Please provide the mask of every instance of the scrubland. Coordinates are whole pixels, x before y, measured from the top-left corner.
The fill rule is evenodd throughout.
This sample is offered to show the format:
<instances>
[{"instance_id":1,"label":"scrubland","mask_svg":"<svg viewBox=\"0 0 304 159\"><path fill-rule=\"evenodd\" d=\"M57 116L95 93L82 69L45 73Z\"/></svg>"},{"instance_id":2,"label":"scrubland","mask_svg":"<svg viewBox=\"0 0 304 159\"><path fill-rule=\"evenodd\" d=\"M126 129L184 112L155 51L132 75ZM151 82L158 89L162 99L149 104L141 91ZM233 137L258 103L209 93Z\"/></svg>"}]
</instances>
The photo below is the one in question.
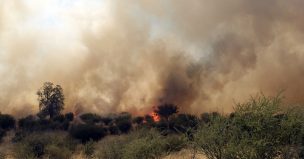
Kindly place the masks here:
<instances>
[{"instance_id":1,"label":"scrubland","mask_svg":"<svg viewBox=\"0 0 304 159\"><path fill-rule=\"evenodd\" d=\"M263 158L267 159L276 158L288 159L293 158L297 159L304 158L304 111L302 106L291 106L283 103L280 96L274 97L267 97L262 94L251 99L244 103L236 104L232 113L228 114L221 114L217 112L209 112L203 113L199 116L171 111L167 116L158 111L165 106L158 107L156 111L160 117L156 122L154 116L147 115L142 117L138 116L133 117L130 113L125 112L119 114L101 115L90 113L85 113L76 117L72 113L60 114L52 119L44 118L43 119L33 115L18 120L9 115L3 114L0 115L1 136L0 158L34 159L38 158L53 159L85 158L92 159L172 159L194 158L203 159L228 159L232 158L247 159L259 159ZM166 111L170 112L168 106ZM172 107L179 108L171 104Z\"/></svg>"}]
</instances>

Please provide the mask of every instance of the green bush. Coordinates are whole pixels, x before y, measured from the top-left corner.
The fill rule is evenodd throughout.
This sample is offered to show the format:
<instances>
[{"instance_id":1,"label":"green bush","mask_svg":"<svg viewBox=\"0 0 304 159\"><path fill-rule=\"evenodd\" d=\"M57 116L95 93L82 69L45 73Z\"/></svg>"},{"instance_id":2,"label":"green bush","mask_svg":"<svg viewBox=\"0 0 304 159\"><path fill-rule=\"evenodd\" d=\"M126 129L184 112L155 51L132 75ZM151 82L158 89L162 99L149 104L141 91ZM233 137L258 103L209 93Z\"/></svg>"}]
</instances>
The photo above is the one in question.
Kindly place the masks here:
<instances>
[{"instance_id":1,"label":"green bush","mask_svg":"<svg viewBox=\"0 0 304 159\"><path fill-rule=\"evenodd\" d=\"M209 158L217 159L226 158L235 158L270 159L285 156L297 156L299 158L303 157L303 138L304 120L303 115L304 111L299 109L293 110L297 107L291 107L287 108L282 106L280 97L266 97L262 95L248 101L248 102L241 104L237 104L235 108L235 112L227 117L216 114L211 114L209 124L202 124L195 135L194 141L200 151L204 153Z\"/></svg>"},{"instance_id":2,"label":"green bush","mask_svg":"<svg viewBox=\"0 0 304 159\"><path fill-rule=\"evenodd\" d=\"M13 116L6 114L0 114L0 128L5 130L9 130L10 129L15 128L15 124L16 122Z\"/></svg>"},{"instance_id":3,"label":"green bush","mask_svg":"<svg viewBox=\"0 0 304 159\"><path fill-rule=\"evenodd\" d=\"M106 130L100 126L98 126L90 124L79 124L77 125L73 125L70 130L69 132L72 137L80 140L84 143L90 140L94 140L95 141L99 140L105 136L106 134Z\"/></svg>"},{"instance_id":4,"label":"green bush","mask_svg":"<svg viewBox=\"0 0 304 159\"><path fill-rule=\"evenodd\" d=\"M123 151L122 151L125 146L129 141L129 139L127 135L123 135L119 136L111 136L107 137L99 142L96 148L95 154L96 158L101 159L122 159L123 155Z\"/></svg>"},{"instance_id":5,"label":"green bush","mask_svg":"<svg viewBox=\"0 0 304 159\"><path fill-rule=\"evenodd\" d=\"M66 159L70 158L76 147L77 143L76 141L70 138L63 132L41 132L39 133L32 133L24 137L18 142L15 144L14 153L14 157L17 158L30 159L35 158L48 157L54 159Z\"/></svg>"},{"instance_id":6,"label":"green bush","mask_svg":"<svg viewBox=\"0 0 304 159\"><path fill-rule=\"evenodd\" d=\"M186 137L182 135L173 135L175 134L166 136L164 140L165 144L165 150L167 153L180 151L181 150L186 147L187 147L188 142Z\"/></svg>"},{"instance_id":7,"label":"green bush","mask_svg":"<svg viewBox=\"0 0 304 159\"><path fill-rule=\"evenodd\" d=\"M164 136L160 135L157 131L151 130L145 131L147 130L142 130L138 131L133 134L133 139L123 147L123 159L130 159L128 158L137 159L145 159L156 158L161 156L167 153L166 150L166 145L167 147L166 141Z\"/></svg>"},{"instance_id":8,"label":"green bush","mask_svg":"<svg viewBox=\"0 0 304 159\"><path fill-rule=\"evenodd\" d=\"M99 142L96 148L97 148L95 156L100 159L105 159L103 158L112 159L122 159L126 158L139 159L158 158L167 154L174 151L178 151L186 146L186 140L181 136L163 136L157 131L153 129L138 129L135 131L133 131L127 135L113 136L108 137Z\"/></svg>"},{"instance_id":9,"label":"green bush","mask_svg":"<svg viewBox=\"0 0 304 159\"><path fill-rule=\"evenodd\" d=\"M228 123L226 119L222 117L217 117L219 118L213 118L210 122L214 123L209 125L203 124L194 135L194 141L199 151L203 152L209 159L222 159L225 157L225 153L229 142L231 137L229 131L227 123Z\"/></svg>"}]
</instances>

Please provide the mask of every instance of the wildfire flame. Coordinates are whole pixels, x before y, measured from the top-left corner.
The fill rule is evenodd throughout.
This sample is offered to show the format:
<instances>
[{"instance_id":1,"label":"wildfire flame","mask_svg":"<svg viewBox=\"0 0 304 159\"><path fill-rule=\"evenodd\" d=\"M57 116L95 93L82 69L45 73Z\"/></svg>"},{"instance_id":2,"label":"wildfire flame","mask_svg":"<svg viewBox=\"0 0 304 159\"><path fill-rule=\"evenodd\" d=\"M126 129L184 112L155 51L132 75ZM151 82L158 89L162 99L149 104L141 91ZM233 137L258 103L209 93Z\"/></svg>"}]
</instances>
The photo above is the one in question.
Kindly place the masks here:
<instances>
[{"instance_id":1,"label":"wildfire flame","mask_svg":"<svg viewBox=\"0 0 304 159\"><path fill-rule=\"evenodd\" d=\"M149 115L152 117L155 122L161 121L160 120L160 118L158 114L154 112L151 112Z\"/></svg>"}]
</instances>

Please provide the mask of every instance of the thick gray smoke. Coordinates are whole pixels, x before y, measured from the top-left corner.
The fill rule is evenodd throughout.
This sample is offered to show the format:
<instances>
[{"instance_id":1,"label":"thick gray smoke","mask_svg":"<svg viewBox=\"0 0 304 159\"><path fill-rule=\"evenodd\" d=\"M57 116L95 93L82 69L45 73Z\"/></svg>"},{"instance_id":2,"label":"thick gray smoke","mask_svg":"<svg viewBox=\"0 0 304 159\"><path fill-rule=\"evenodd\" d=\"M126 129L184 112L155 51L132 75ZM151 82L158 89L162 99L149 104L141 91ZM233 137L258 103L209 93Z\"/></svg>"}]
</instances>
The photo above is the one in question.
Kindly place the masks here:
<instances>
[{"instance_id":1,"label":"thick gray smoke","mask_svg":"<svg viewBox=\"0 0 304 159\"><path fill-rule=\"evenodd\" d=\"M181 111L196 113L207 111L216 111L227 112L231 111L234 101L240 102L259 92L269 95L274 95L281 90L285 90L284 94L288 103L304 103L304 67L304 45L304 20L304 0L255 0L228 0L224 2L219 0L192 0L188 1L178 0L132 0L74 1L28 0L22 1L0 0L0 71L1 81L0 104L1 112L23 115L36 112L38 108L35 92L40 88L45 81L51 81L62 86L66 97L66 111L91 111L99 113L126 111L142 114L150 111L152 106L165 102L174 103L181 107Z\"/></svg>"}]
</instances>

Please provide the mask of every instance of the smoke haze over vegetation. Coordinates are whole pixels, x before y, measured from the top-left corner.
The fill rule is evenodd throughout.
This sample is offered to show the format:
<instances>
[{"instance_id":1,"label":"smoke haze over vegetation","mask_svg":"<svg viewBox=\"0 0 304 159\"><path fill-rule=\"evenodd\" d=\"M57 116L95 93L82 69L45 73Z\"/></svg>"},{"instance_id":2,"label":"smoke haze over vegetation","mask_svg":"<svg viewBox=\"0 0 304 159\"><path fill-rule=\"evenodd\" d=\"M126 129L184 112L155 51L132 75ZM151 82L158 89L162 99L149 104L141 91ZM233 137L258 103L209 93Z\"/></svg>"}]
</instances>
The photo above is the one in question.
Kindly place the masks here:
<instances>
[{"instance_id":1,"label":"smoke haze over vegetation","mask_svg":"<svg viewBox=\"0 0 304 159\"><path fill-rule=\"evenodd\" d=\"M70 0L0 0L0 104L1 112L19 115L26 115L38 111L37 102L35 93L45 80L60 84L63 88L66 99L65 107L67 111L82 111L104 113L126 111L143 115L150 110L152 106L167 102L178 105L181 112L198 113L216 110L226 112L231 112L234 99L238 101L245 100L251 95L261 91L268 95L273 95L283 88L288 103L303 103L304 87L302 80L304 76L303 32L304 0L273 0L261 1L239 0L229 0L224 3L219 0L193 0L189 1L173 0L164 1L158 0L151 1L145 0L141 1L131 0L120 1L116 0L89 1L81 0L74 1Z\"/></svg>"}]
</instances>

